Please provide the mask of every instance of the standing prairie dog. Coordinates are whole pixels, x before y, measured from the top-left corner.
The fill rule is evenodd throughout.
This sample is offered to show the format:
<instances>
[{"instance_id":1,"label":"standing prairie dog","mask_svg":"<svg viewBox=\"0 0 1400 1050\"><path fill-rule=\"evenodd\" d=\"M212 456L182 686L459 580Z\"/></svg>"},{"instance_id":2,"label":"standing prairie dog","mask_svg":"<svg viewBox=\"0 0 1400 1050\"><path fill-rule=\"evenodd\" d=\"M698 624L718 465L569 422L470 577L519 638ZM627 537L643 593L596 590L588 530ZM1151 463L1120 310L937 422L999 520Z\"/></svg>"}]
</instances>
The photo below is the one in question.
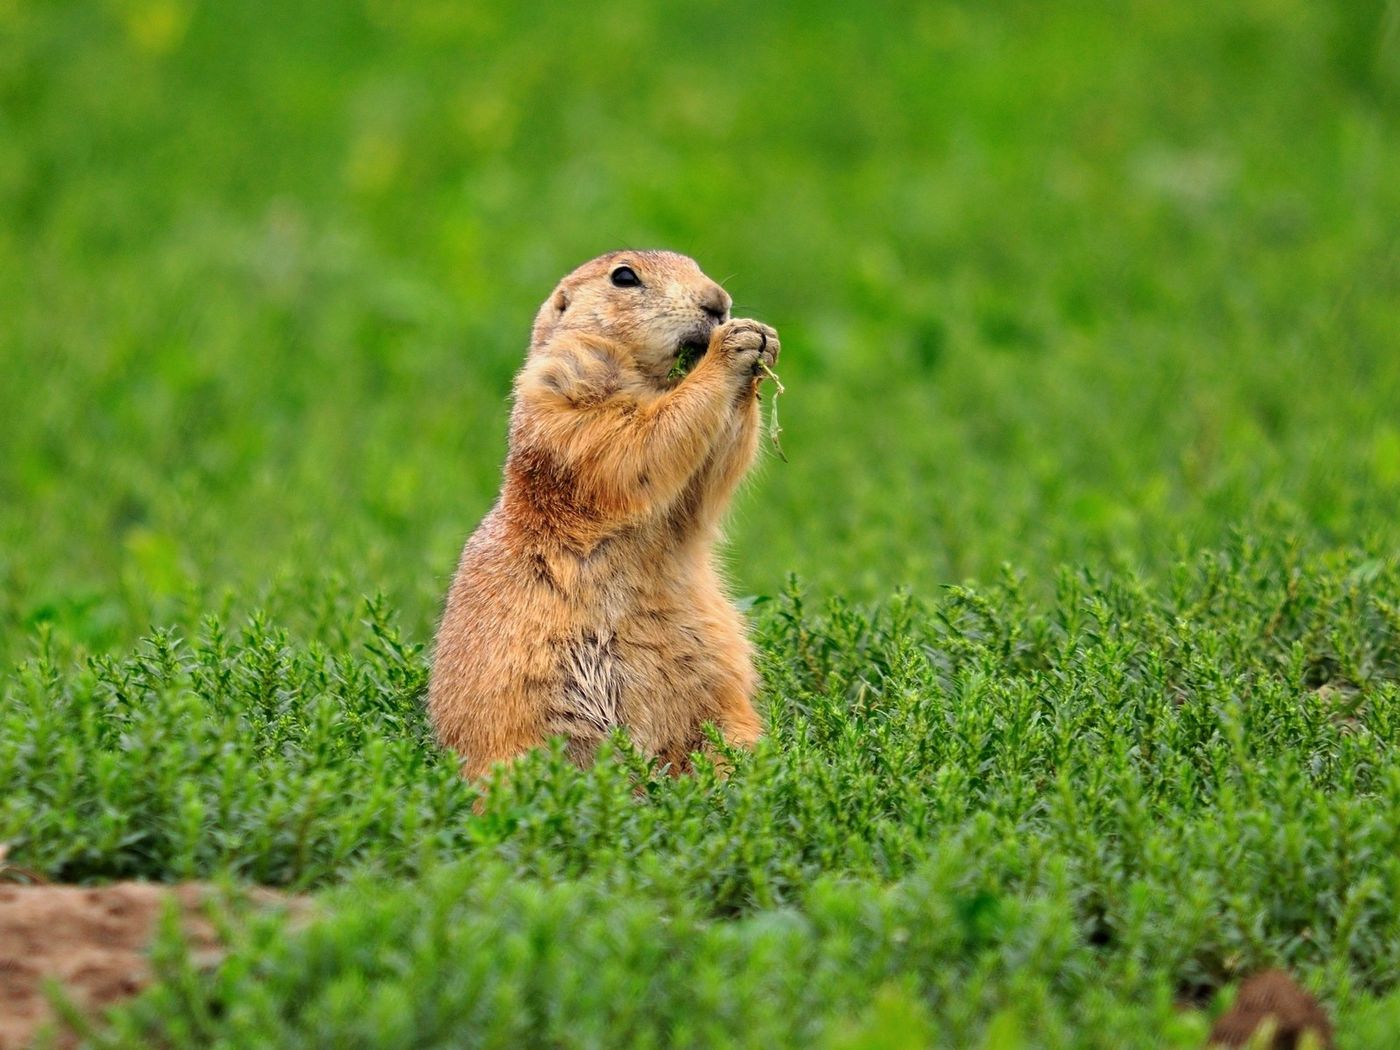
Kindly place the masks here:
<instances>
[{"instance_id":1,"label":"standing prairie dog","mask_svg":"<svg viewBox=\"0 0 1400 1050\"><path fill-rule=\"evenodd\" d=\"M516 379L502 494L464 548L438 632L427 706L437 738L460 755L464 777L476 777L557 735L567 738L570 757L585 764L612 728L625 725L637 747L681 772L704 742L702 726L711 721L729 743L750 747L763 729L751 702L758 682L741 616L726 598L712 559L720 521L732 493L755 457L759 432L758 390L763 366L776 362L780 346L775 329L751 320L730 320L731 297L686 256L664 251L619 251L591 260L563 279L536 316L528 358ZM704 351L688 374L676 377L677 360Z\"/></svg>"}]
</instances>

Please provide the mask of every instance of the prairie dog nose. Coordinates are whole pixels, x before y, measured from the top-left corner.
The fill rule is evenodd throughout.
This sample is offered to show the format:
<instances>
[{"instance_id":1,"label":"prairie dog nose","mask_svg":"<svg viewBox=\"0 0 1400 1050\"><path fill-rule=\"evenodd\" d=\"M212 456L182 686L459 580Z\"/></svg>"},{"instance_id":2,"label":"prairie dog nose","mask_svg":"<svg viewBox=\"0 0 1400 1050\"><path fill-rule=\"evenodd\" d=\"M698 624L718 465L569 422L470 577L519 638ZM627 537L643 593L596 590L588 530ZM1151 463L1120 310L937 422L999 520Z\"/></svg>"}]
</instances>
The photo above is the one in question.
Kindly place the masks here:
<instances>
[{"instance_id":1,"label":"prairie dog nose","mask_svg":"<svg viewBox=\"0 0 1400 1050\"><path fill-rule=\"evenodd\" d=\"M727 319L729 311L732 305L732 299L718 284L710 286L701 296L699 303L704 312L717 322L722 322Z\"/></svg>"}]
</instances>

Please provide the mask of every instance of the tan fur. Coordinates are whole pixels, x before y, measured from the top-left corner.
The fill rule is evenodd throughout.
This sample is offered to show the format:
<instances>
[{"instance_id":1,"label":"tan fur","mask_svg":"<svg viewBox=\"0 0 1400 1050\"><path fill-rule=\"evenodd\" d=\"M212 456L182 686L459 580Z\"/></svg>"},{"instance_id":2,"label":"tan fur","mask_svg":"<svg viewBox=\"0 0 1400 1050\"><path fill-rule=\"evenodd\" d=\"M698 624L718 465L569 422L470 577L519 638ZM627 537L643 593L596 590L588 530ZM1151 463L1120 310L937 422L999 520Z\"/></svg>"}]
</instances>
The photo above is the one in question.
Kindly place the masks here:
<instances>
[{"instance_id":1,"label":"tan fur","mask_svg":"<svg viewBox=\"0 0 1400 1050\"><path fill-rule=\"evenodd\" d=\"M591 260L564 279L537 315L529 355L515 382L509 449L501 497L465 546L439 628L428 705L438 739L460 755L464 776L475 777L558 734L566 737L572 757L585 764L612 727L626 725L635 744L680 771L703 742L702 725L710 721L733 744L749 746L763 729L751 701L758 683L740 615L725 598L712 558L720 521L734 489L754 460L759 430L758 369L780 351L775 331L752 320L728 320L731 298L690 259L670 252L624 251ZM698 364L679 382L666 378L684 341L708 347ZM615 287L610 276L622 264L636 271L643 287Z\"/></svg>"}]
</instances>

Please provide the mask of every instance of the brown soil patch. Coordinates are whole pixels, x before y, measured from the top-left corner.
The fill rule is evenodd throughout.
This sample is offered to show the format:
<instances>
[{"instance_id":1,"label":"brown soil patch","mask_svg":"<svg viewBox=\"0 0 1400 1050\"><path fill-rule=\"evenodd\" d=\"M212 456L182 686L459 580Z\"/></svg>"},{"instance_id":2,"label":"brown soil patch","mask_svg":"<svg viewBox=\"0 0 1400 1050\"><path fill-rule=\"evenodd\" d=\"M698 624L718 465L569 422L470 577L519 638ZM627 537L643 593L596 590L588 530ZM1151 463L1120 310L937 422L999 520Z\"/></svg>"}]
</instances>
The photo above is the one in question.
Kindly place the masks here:
<instances>
[{"instance_id":1,"label":"brown soil patch","mask_svg":"<svg viewBox=\"0 0 1400 1050\"><path fill-rule=\"evenodd\" d=\"M211 965L223 954L214 927L200 907L212 891L202 883L171 886L140 883L124 883L92 888L54 885L20 885L0 883L0 1050L18 1050L28 1047L41 1026L53 1017L42 988L45 977L57 980L78 1007L95 1018L106 1008L134 995L152 978L147 952L168 897L178 901L194 961ZM286 900L268 890L248 891L249 898L264 904ZM77 1041L72 1036L59 1036L58 1047L74 1046Z\"/></svg>"}]
</instances>

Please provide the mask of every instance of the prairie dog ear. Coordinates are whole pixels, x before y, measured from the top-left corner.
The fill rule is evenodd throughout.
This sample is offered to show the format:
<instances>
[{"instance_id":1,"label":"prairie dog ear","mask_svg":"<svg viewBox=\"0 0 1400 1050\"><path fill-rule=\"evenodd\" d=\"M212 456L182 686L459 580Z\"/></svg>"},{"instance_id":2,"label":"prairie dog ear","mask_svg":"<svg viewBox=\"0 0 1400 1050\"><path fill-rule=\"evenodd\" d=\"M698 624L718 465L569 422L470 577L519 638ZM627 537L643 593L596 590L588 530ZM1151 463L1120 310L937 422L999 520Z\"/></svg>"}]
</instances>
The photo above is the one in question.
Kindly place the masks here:
<instances>
[{"instance_id":1,"label":"prairie dog ear","mask_svg":"<svg viewBox=\"0 0 1400 1050\"><path fill-rule=\"evenodd\" d=\"M570 294L560 286L539 309L533 326L531 343L532 347L543 345L550 339L571 301Z\"/></svg>"}]
</instances>

